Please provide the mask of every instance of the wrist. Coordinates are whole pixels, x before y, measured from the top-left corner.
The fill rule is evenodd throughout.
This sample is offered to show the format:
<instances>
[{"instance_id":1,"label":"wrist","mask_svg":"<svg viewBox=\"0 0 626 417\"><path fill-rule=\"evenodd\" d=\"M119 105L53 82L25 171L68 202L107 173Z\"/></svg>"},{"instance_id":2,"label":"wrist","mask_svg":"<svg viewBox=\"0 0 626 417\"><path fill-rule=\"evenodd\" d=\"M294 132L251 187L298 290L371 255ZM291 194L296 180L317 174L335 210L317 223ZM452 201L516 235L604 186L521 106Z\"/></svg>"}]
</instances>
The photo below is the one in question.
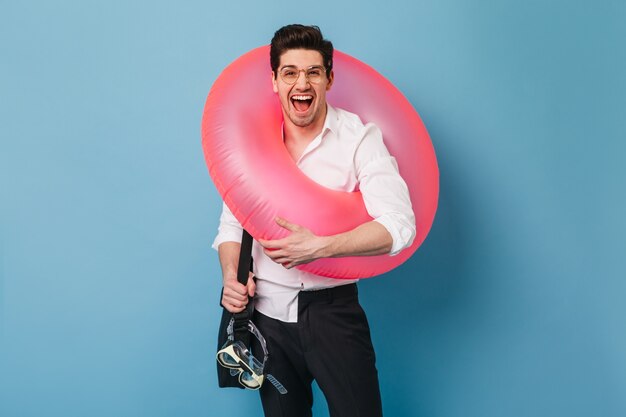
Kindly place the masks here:
<instances>
[{"instance_id":1,"label":"wrist","mask_svg":"<svg viewBox=\"0 0 626 417\"><path fill-rule=\"evenodd\" d=\"M233 266L228 266L223 269L223 283L227 282L225 281L236 280L237 278L237 268Z\"/></svg>"},{"instance_id":2,"label":"wrist","mask_svg":"<svg viewBox=\"0 0 626 417\"><path fill-rule=\"evenodd\" d=\"M335 247L336 247L335 240L336 240L334 236L319 236L320 248L318 251L318 258L331 258L336 256L336 252Z\"/></svg>"}]
</instances>

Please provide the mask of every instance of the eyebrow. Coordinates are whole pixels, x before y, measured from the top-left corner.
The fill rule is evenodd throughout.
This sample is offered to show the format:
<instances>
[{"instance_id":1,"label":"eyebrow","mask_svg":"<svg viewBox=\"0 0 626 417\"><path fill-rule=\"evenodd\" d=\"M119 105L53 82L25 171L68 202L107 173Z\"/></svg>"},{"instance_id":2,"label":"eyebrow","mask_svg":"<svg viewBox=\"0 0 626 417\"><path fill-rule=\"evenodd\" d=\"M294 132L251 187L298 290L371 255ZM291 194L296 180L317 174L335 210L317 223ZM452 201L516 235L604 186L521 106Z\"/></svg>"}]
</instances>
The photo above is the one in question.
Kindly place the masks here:
<instances>
[{"instance_id":1,"label":"eyebrow","mask_svg":"<svg viewBox=\"0 0 626 417\"><path fill-rule=\"evenodd\" d=\"M279 67L279 71L284 69L287 68L296 68L297 70L297 66L295 65L285 65L280 68ZM312 69L317 68L324 69L324 66L322 65L313 65L306 68L307 69Z\"/></svg>"}]
</instances>

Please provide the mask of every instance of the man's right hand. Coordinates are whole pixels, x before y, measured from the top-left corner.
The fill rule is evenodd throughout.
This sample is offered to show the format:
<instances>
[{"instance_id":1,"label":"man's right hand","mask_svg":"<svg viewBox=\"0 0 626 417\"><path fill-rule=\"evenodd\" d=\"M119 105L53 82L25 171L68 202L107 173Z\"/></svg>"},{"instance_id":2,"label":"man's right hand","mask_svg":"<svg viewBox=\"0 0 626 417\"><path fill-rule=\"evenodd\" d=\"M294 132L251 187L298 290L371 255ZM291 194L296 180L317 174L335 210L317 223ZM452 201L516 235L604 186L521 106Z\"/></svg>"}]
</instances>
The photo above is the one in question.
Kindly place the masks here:
<instances>
[{"instance_id":1,"label":"man's right hand","mask_svg":"<svg viewBox=\"0 0 626 417\"><path fill-rule=\"evenodd\" d=\"M256 286L254 280L254 276L251 271L249 274L247 285L245 286L237 281L237 277L234 271L224 272L223 283L223 294L221 302L224 307L231 313L238 313L244 310L249 301L249 297L254 297Z\"/></svg>"}]
</instances>

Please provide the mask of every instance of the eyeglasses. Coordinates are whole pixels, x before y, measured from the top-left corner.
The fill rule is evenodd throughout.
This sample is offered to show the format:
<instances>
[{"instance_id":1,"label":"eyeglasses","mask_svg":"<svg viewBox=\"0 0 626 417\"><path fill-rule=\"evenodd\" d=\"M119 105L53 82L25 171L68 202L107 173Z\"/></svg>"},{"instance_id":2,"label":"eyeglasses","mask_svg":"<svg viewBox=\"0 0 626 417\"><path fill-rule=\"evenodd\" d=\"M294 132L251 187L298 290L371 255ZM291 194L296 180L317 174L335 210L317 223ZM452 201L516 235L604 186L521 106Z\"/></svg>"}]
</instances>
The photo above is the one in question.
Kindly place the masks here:
<instances>
[{"instance_id":1,"label":"eyeglasses","mask_svg":"<svg viewBox=\"0 0 626 417\"><path fill-rule=\"evenodd\" d=\"M323 80L325 73L325 68L321 66L312 66L306 69L298 69L293 66L287 66L282 68L279 72L281 79L286 83L291 85L296 83L300 75L300 72L304 72L306 79L309 83L314 84L318 84Z\"/></svg>"},{"instance_id":2,"label":"eyeglasses","mask_svg":"<svg viewBox=\"0 0 626 417\"><path fill-rule=\"evenodd\" d=\"M231 376L235 376L239 375L239 383L246 388L255 390L260 388L266 378L270 381L281 394L286 394L287 390L277 379L270 374L264 373L264 367L268 357L268 353L265 339L261 334L252 321L248 321L248 330L259 340L264 355L262 364L257 358L255 358L246 346L240 341L235 341L233 332L234 318L232 318L227 329L228 340L222 348L217 352L217 359L220 365L230 369Z\"/></svg>"}]
</instances>

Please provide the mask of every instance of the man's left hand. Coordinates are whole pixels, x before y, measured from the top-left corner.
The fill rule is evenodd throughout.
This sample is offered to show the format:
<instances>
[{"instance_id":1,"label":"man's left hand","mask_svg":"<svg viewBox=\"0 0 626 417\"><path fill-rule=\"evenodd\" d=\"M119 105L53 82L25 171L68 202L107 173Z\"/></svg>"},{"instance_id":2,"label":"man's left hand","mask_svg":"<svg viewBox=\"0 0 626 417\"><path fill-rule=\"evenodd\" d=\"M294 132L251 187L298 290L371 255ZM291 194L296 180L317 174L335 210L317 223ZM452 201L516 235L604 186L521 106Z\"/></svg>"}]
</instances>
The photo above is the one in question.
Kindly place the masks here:
<instances>
[{"instance_id":1,"label":"man's left hand","mask_svg":"<svg viewBox=\"0 0 626 417\"><path fill-rule=\"evenodd\" d=\"M291 232L287 237L275 240L267 240L259 239L258 241L264 248L264 253L275 262L280 264L289 269L295 266L311 262L324 256L323 251L326 245L326 238L314 234L308 229L302 226L290 222L277 216L276 221L278 225Z\"/></svg>"}]
</instances>

